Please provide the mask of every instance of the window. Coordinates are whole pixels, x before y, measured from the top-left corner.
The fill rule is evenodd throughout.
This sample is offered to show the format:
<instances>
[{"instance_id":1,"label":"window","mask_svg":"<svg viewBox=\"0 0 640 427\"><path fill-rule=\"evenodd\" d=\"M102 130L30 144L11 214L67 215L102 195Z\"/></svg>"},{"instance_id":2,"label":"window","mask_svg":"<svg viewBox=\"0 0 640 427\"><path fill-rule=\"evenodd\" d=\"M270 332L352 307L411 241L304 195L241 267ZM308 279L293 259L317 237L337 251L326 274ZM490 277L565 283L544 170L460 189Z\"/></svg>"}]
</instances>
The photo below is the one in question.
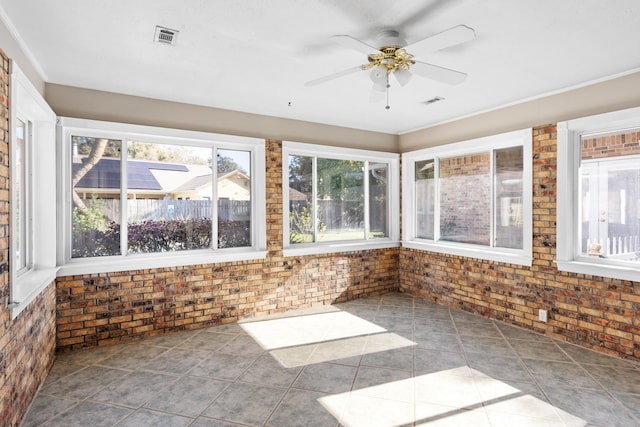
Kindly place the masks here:
<instances>
[{"instance_id":1,"label":"window","mask_svg":"<svg viewBox=\"0 0 640 427\"><path fill-rule=\"evenodd\" d=\"M64 117L61 143L70 194L64 203L67 207L65 234L66 245L62 246L64 271L92 271L93 266L103 272L129 259L138 269L142 259L148 266L192 264L261 257L265 246L264 211L264 184L264 142L256 139L99 122L89 122Z\"/></svg>"},{"instance_id":2,"label":"window","mask_svg":"<svg viewBox=\"0 0 640 427\"><path fill-rule=\"evenodd\" d=\"M433 251L527 265L531 264L531 158L531 129L410 152L403 154L403 206L404 246Z\"/></svg>"},{"instance_id":3,"label":"window","mask_svg":"<svg viewBox=\"0 0 640 427\"><path fill-rule=\"evenodd\" d=\"M640 121L639 117L640 109L627 110L558 123L558 233L566 238L558 239L557 263L560 269L570 271L638 281L640 277Z\"/></svg>"},{"instance_id":4,"label":"window","mask_svg":"<svg viewBox=\"0 0 640 427\"><path fill-rule=\"evenodd\" d=\"M17 276L30 269L32 265L31 242L32 231L31 227L32 207L29 201L32 191L30 180L31 170L31 148L32 144L31 131L31 124L27 119L16 118L15 135L12 166L13 171L12 178L12 196L13 200L12 219L13 231L12 229L13 243L14 266Z\"/></svg>"},{"instance_id":5,"label":"window","mask_svg":"<svg viewBox=\"0 0 640 427\"><path fill-rule=\"evenodd\" d=\"M397 245L399 224L392 219L398 217L398 155L290 142L284 142L283 147L283 163L288 166L283 170L285 226L285 248L289 248L288 253L302 252L307 253L342 250L348 250L348 246L360 247L364 245L368 247Z\"/></svg>"},{"instance_id":6,"label":"window","mask_svg":"<svg viewBox=\"0 0 640 427\"><path fill-rule=\"evenodd\" d=\"M52 283L56 276L55 261L56 235L55 160L55 115L14 61L11 65L9 128L10 142L9 148L10 186L10 241L9 245L10 257L10 282L9 305L13 319L37 297L44 288Z\"/></svg>"}]
</instances>

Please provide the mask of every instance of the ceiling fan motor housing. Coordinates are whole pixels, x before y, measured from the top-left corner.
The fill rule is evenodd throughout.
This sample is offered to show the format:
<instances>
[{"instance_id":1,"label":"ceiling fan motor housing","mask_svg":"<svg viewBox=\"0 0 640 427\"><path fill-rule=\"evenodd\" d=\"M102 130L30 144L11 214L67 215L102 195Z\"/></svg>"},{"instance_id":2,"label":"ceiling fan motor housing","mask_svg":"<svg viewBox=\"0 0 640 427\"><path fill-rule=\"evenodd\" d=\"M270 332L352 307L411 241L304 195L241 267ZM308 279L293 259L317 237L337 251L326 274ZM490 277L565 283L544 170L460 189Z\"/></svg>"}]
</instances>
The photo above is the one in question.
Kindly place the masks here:
<instances>
[{"instance_id":1,"label":"ceiling fan motor housing","mask_svg":"<svg viewBox=\"0 0 640 427\"><path fill-rule=\"evenodd\" d=\"M400 48L406 46L407 44L406 40L405 40L399 36L399 32L394 30L385 30L378 34L377 39L378 44L380 50L387 47L391 47Z\"/></svg>"}]
</instances>

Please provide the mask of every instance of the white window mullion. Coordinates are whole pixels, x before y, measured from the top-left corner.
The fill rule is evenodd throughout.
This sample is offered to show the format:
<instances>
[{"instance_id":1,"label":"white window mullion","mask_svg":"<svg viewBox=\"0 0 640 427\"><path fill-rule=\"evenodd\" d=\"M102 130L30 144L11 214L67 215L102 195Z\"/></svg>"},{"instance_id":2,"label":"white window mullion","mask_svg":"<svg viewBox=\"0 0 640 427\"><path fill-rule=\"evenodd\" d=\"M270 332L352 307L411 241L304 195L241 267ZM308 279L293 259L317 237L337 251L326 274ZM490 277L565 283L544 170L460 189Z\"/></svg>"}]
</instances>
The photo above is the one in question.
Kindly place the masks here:
<instances>
[{"instance_id":1,"label":"white window mullion","mask_svg":"<svg viewBox=\"0 0 640 427\"><path fill-rule=\"evenodd\" d=\"M24 176L26 192L23 192L23 197L25 197L24 212L25 210L25 221L26 225L23 236L23 247L25 252L24 267L27 270L33 267L33 250L34 246L33 241L34 237L33 233L34 227L33 208L35 205L35 198L33 180L34 167L32 146L33 148L33 122L27 121L27 132L25 144L25 159L23 159L25 166L25 176Z\"/></svg>"},{"instance_id":2,"label":"white window mullion","mask_svg":"<svg viewBox=\"0 0 640 427\"><path fill-rule=\"evenodd\" d=\"M434 241L440 241L440 229L441 231L440 222L440 181L439 176L440 162L440 158L436 157L434 160Z\"/></svg>"},{"instance_id":3,"label":"white window mullion","mask_svg":"<svg viewBox=\"0 0 640 427\"><path fill-rule=\"evenodd\" d=\"M217 181L218 173L217 160L218 158L217 147L214 146L212 149L212 167L211 165L212 173L212 202L211 207L212 211L211 238L211 247L214 251L218 249L218 190Z\"/></svg>"},{"instance_id":4,"label":"white window mullion","mask_svg":"<svg viewBox=\"0 0 640 427\"><path fill-rule=\"evenodd\" d=\"M128 147L129 140L122 139L121 143L120 160L120 165L121 175L120 180L121 184L120 193L121 193L120 198L120 245L121 255L125 257L128 253L128 175L127 171Z\"/></svg>"},{"instance_id":5,"label":"white window mullion","mask_svg":"<svg viewBox=\"0 0 640 427\"><path fill-rule=\"evenodd\" d=\"M317 158L315 155L312 159L312 210L313 232L312 241L317 243L318 231L318 214L317 210L318 206L317 199Z\"/></svg>"},{"instance_id":6,"label":"white window mullion","mask_svg":"<svg viewBox=\"0 0 640 427\"><path fill-rule=\"evenodd\" d=\"M369 161L364 161L364 178L363 182L364 188L364 239L367 240L369 239L370 229L370 224L369 217L370 219L369 206L370 206L369 201Z\"/></svg>"},{"instance_id":7,"label":"white window mullion","mask_svg":"<svg viewBox=\"0 0 640 427\"><path fill-rule=\"evenodd\" d=\"M490 194L491 201L490 206L490 213L489 217L490 221L490 235L489 237L490 247L496 247L495 237L496 235L496 229L497 223L495 217L497 210L496 204L498 203L497 199L496 194L497 179L495 171L495 163L496 150L492 149L490 152L490 169L489 171L491 179L490 180L491 183Z\"/></svg>"}]
</instances>

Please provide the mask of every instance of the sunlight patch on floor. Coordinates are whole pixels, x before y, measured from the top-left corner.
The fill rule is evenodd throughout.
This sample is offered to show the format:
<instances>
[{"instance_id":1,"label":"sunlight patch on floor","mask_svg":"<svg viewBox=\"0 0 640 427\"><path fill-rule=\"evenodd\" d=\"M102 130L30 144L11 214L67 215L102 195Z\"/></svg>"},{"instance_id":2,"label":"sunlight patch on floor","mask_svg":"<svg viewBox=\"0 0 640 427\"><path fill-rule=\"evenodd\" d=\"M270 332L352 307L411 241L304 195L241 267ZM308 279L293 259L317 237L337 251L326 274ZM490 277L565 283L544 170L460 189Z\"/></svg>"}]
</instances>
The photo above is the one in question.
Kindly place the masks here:
<instances>
[{"instance_id":1,"label":"sunlight patch on floor","mask_svg":"<svg viewBox=\"0 0 640 427\"><path fill-rule=\"evenodd\" d=\"M415 424L421 426L452 426L471 425L479 427L501 425L532 425L584 427L587 422L518 389L466 366L419 376L320 398L318 402L346 427L395 427Z\"/></svg>"},{"instance_id":2,"label":"sunlight patch on floor","mask_svg":"<svg viewBox=\"0 0 640 427\"><path fill-rule=\"evenodd\" d=\"M369 353L384 351L415 345L412 341L352 314L338 310L328 310L324 312L312 312L307 314L283 316L273 319L246 322L239 325L263 348L269 351L281 365L288 368L355 357Z\"/></svg>"},{"instance_id":3,"label":"sunlight patch on floor","mask_svg":"<svg viewBox=\"0 0 640 427\"><path fill-rule=\"evenodd\" d=\"M354 357L358 357L362 355L376 352L411 346L416 344L412 341L393 333L385 332L383 333L367 336L359 336L331 341L273 350L269 353L283 366L289 368L303 366L311 364L348 359Z\"/></svg>"}]
</instances>

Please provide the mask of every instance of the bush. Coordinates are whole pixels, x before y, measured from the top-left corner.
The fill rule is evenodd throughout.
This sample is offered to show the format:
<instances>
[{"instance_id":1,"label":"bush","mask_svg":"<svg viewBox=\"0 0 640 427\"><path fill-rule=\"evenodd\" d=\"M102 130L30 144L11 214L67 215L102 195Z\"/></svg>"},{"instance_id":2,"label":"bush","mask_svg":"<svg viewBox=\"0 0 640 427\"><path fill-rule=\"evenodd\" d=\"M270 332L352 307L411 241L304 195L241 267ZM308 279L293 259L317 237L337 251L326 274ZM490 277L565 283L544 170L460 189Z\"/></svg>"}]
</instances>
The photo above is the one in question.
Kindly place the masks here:
<instances>
[{"instance_id":1,"label":"bush","mask_svg":"<svg viewBox=\"0 0 640 427\"><path fill-rule=\"evenodd\" d=\"M306 203L291 203L289 212L290 218L290 243L299 243L312 242L314 230L313 223L313 216L311 210L307 207ZM318 231L322 232L327 228L318 217L317 219Z\"/></svg>"},{"instance_id":2,"label":"bush","mask_svg":"<svg viewBox=\"0 0 640 427\"><path fill-rule=\"evenodd\" d=\"M207 248L210 246L211 238L211 223L210 219L175 219L171 220L146 220L128 225L128 248L130 253L142 253L176 251Z\"/></svg>"},{"instance_id":3,"label":"bush","mask_svg":"<svg viewBox=\"0 0 640 427\"><path fill-rule=\"evenodd\" d=\"M251 245L251 232L250 221L247 220L243 221L219 220L218 225L218 248L246 247Z\"/></svg>"},{"instance_id":4,"label":"bush","mask_svg":"<svg viewBox=\"0 0 640 427\"><path fill-rule=\"evenodd\" d=\"M171 220L146 220L128 225L128 245L129 253L147 253L164 252L208 248L211 244L211 219L173 219ZM120 225L112 221L104 220L100 227L82 226L89 221L81 222L82 217L78 215L78 223L74 213L74 228L72 250L72 258L115 255L120 254ZM250 221L230 221L220 220L218 226L218 248L242 247L251 245Z\"/></svg>"},{"instance_id":5,"label":"bush","mask_svg":"<svg viewBox=\"0 0 640 427\"><path fill-rule=\"evenodd\" d=\"M105 218L101 212L99 207L95 208L91 207L84 209L74 208L72 212L72 257L75 258L101 256L116 255L120 254L120 225Z\"/></svg>"}]
</instances>

